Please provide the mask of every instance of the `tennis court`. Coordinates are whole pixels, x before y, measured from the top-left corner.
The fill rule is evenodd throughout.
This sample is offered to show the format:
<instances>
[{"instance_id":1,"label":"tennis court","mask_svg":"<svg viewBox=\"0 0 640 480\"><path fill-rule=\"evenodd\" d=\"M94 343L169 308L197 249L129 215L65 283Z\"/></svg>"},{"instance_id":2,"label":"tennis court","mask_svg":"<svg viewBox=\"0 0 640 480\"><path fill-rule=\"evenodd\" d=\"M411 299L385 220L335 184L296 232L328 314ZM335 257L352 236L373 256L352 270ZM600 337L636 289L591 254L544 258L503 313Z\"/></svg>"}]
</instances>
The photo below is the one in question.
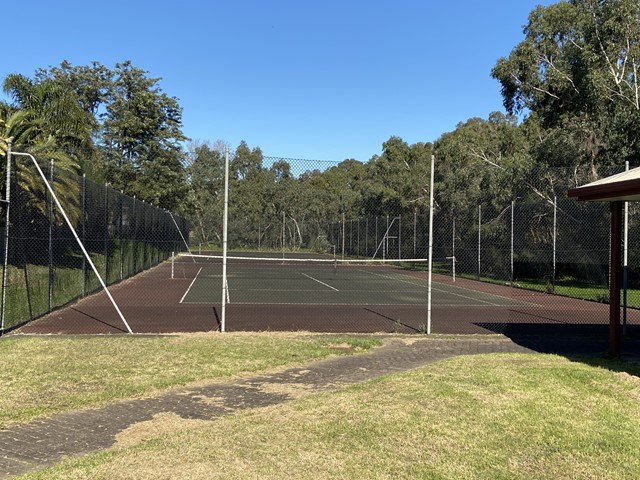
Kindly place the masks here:
<instances>
[{"instance_id":1,"label":"tennis court","mask_svg":"<svg viewBox=\"0 0 640 480\"><path fill-rule=\"evenodd\" d=\"M325 259L321 262L299 262L272 258L268 260L248 259L227 264L228 294L226 309L226 331L293 331L374 333L424 333L427 318L428 276L418 265L365 263L335 262ZM591 334L606 334L608 305L584 301L517 288L434 274L432 289L432 332L486 334L494 333ZM221 328L222 268L218 260L185 258L178 262L167 261L131 279L110 287L113 296L135 333L159 333L213 331ZM103 291L24 325L19 331L25 333L90 333L113 334L127 331Z\"/></svg>"},{"instance_id":2,"label":"tennis court","mask_svg":"<svg viewBox=\"0 0 640 480\"><path fill-rule=\"evenodd\" d=\"M427 273L416 269L421 263L387 261L382 262L337 261L314 257L292 259L275 257L258 258L248 257L230 257L227 274L229 304L296 305L383 305L427 306L428 279ZM219 257L183 257L177 266L178 276L188 277L193 276L193 280L180 301L184 304L210 304L219 302L222 294L222 267ZM476 291L450 284L436 283L433 287L433 304L455 306L495 306L524 305L523 301L486 292Z\"/></svg>"}]
</instances>

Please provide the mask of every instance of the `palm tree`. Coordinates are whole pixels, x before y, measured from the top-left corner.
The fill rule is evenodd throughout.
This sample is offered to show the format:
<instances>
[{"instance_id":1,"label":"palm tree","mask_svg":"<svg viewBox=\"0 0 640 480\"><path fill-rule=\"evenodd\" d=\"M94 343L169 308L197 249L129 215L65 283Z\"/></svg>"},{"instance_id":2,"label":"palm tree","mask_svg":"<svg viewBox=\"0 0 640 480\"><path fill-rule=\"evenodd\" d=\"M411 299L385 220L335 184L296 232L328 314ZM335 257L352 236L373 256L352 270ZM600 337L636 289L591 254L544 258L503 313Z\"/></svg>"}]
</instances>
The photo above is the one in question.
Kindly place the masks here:
<instances>
[{"instance_id":1,"label":"palm tree","mask_svg":"<svg viewBox=\"0 0 640 480\"><path fill-rule=\"evenodd\" d=\"M12 150L29 153L41 162L43 159L55 161L56 168L69 172L77 172L78 166L64 151L59 148L54 137L45 133L43 127L44 121L27 110L15 110L5 104L0 104L0 170L4 179L6 159L9 142L12 146ZM17 187L27 195L29 205L38 215L47 216L47 188L34 167L30 162L15 161ZM79 185L75 178L65 173L55 177L53 188L74 224L79 217L78 201L79 193ZM56 215L57 222L62 220Z\"/></svg>"},{"instance_id":2,"label":"palm tree","mask_svg":"<svg viewBox=\"0 0 640 480\"><path fill-rule=\"evenodd\" d=\"M93 153L94 149L92 138L92 131L95 124L95 117L83 109L75 92L62 84L52 79L45 79L35 82L21 74L11 74L4 79L2 86L4 93L13 99L13 104L9 108L28 111L32 117L40 121L40 134L46 138L51 137L55 140L57 150L63 151L79 165L84 157Z\"/></svg>"}]
</instances>

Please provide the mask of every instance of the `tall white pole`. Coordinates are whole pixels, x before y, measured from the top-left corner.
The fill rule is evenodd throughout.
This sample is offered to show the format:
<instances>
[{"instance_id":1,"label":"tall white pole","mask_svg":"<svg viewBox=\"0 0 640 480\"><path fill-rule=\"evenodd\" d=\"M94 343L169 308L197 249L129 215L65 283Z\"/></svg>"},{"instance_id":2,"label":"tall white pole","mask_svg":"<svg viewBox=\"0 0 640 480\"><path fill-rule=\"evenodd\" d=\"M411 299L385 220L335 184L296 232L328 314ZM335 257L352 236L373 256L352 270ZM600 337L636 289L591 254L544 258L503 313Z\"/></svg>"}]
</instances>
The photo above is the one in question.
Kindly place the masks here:
<instances>
[{"instance_id":1,"label":"tall white pole","mask_svg":"<svg viewBox=\"0 0 640 480\"><path fill-rule=\"evenodd\" d=\"M220 328L221 332L225 332L226 326L226 305L228 296L227 269L228 234L228 205L229 183L229 151L227 147L225 150L225 178L224 199L223 234L223 259L222 282L222 292L221 315L221 323Z\"/></svg>"},{"instance_id":2,"label":"tall white pole","mask_svg":"<svg viewBox=\"0 0 640 480\"><path fill-rule=\"evenodd\" d=\"M12 152L12 155L16 155L29 157L33 162L37 170L65 221L71 231L83 254L99 281L102 287L126 328L129 333L133 333L129 325L112 296L100 274L80 239L54 191L36 160L31 154L16 152Z\"/></svg>"},{"instance_id":3,"label":"tall white pole","mask_svg":"<svg viewBox=\"0 0 640 480\"><path fill-rule=\"evenodd\" d=\"M433 215L434 193L434 166L435 156L431 155L430 178L430 192L429 215L429 230L428 253L428 287L427 310L427 334L431 334L432 306L432 270L433 248Z\"/></svg>"},{"instance_id":4,"label":"tall white pole","mask_svg":"<svg viewBox=\"0 0 640 480\"><path fill-rule=\"evenodd\" d=\"M7 270L8 268L9 240L10 205L10 202L11 158L12 153L11 151L12 145L9 141L7 146L6 175L6 190L4 202L5 206L4 256L3 261L2 288L2 301L0 319L0 335L4 331L6 310L6 294L8 274Z\"/></svg>"}]
</instances>

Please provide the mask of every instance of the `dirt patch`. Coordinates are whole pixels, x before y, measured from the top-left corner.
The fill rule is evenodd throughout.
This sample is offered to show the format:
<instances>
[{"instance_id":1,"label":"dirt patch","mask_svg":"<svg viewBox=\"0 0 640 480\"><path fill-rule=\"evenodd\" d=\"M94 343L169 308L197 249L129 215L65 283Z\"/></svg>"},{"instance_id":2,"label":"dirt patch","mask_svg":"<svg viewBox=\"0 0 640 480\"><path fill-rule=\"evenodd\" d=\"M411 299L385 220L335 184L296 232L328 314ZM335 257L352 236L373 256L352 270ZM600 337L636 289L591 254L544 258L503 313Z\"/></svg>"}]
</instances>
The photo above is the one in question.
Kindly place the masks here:
<instances>
[{"instance_id":1,"label":"dirt patch","mask_svg":"<svg viewBox=\"0 0 640 480\"><path fill-rule=\"evenodd\" d=\"M135 445L153 437L164 434L171 433L203 425L210 422L202 420L185 419L174 413L170 412L163 412L153 416L151 420L136 423L116 435L116 446L123 447L129 447Z\"/></svg>"},{"instance_id":2,"label":"dirt patch","mask_svg":"<svg viewBox=\"0 0 640 480\"><path fill-rule=\"evenodd\" d=\"M290 399L297 399L318 390L314 386L306 384L292 383L266 383L260 387L260 390L266 393L287 395Z\"/></svg>"}]
</instances>

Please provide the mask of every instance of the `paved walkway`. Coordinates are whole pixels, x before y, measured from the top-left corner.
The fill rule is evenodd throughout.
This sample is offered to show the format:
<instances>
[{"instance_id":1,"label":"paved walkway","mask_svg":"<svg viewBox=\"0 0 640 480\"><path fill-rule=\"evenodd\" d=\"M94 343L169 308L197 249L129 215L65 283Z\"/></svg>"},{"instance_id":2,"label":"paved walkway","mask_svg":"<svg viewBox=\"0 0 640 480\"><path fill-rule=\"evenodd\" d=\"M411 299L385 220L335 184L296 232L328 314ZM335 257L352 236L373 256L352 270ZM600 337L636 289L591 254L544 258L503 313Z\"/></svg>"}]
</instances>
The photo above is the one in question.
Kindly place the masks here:
<instances>
[{"instance_id":1,"label":"paved walkway","mask_svg":"<svg viewBox=\"0 0 640 480\"><path fill-rule=\"evenodd\" d=\"M158 414L172 413L186 419L200 419L211 420L240 410L279 404L292 399L277 385L293 385L308 393L331 389L368 380L383 375L403 371L456 355L496 352L566 351L568 345L573 345L574 353L597 353L606 349L606 344L598 342L568 344L565 339L558 339L553 343L537 341L515 342L504 336L458 336L423 339L394 337L386 338L383 346L365 354L330 358L279 372L204 386L176 388L155 397L114 403L102 408L60 414L0 431L0 479L52 465L67 456L77 456L109 448L115 443L117 434L137 423L150 420Z\"/></svg>"}]
</instances>

